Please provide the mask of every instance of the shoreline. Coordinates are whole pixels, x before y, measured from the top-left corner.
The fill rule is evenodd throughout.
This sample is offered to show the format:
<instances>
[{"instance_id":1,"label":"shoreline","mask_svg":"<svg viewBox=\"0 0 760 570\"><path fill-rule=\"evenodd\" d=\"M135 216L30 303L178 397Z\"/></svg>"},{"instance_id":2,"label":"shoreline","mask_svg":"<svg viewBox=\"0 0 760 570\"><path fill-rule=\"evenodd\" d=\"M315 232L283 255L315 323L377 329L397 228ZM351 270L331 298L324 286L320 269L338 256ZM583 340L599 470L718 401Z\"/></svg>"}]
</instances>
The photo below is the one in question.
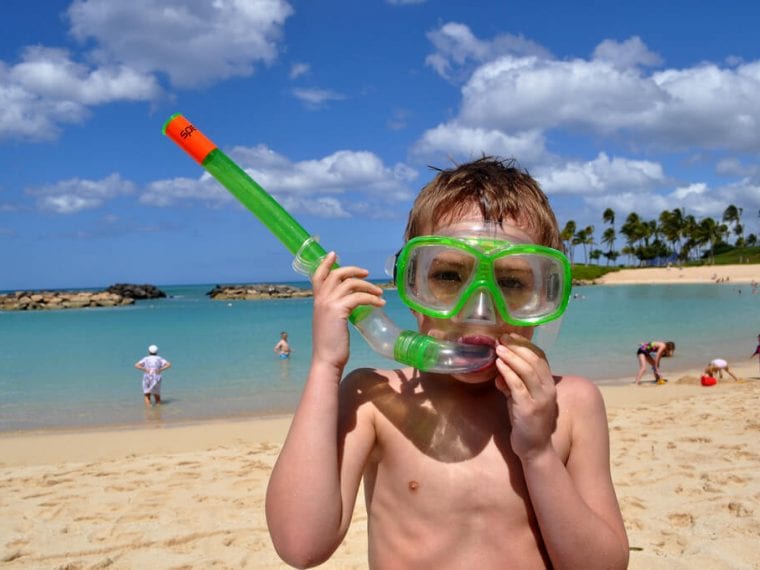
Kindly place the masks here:
<instances>
[{"instance_id":1,"label":"shoreline","mask_svg":"<svg viewBox=\"0 0 760 570\"><path fill-rule=\"evenodd\" d=\"M711 283L722 284L749 284L760 281L760 264L736 264L734 265L708 265L696 267L681 267L677 266L665 267L651 267L624 269L606 274L593 282L597 285L633 285L654 284L658 285L669 284L707 284Z\"/></svg>"},{"instance_id":2,"label":"shoreline","mask_svg":"<svg viewBox=\"0 0 760 570\"><path fill-rule=\"evenodd\" d=\"M253 444L284 440L293 416L292 412L245 416L233 416L152 424L143 424L68 426L7 431L0 432L0 468L24 465L41 465L59 462L81 462L110 459L125 453L134 454L181 453L231 440ZM625 408L664 403L705 393L707 389L698 383L703 370L691 367L666 372L667 384L657 385L646 376L639 387L633 384L634 373L624 377L602 379L594 382L601 391L608 409ZM747 384L760 383L760 372L756 360L748 360L731 363L731 370ZM724 380L718 384L720 390L735 384L728 374L724 374Z\"/></svg>"}]
</instances>

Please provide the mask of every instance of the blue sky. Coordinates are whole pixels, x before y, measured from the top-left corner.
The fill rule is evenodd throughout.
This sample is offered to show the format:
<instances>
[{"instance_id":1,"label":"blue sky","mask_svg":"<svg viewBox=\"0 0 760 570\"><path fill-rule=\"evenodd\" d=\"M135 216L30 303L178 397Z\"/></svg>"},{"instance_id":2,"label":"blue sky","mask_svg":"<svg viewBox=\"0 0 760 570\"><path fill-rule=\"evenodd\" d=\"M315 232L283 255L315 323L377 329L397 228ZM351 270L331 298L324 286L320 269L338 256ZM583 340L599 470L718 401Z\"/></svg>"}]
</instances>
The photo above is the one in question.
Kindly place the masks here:
<instances>
[{"instance_id":1,"label":"blue sky","mask_svg":"<svg viewBox=\"0 0 760 570\"><path fill-rule=\"evenodd\" d=\"M730 203L742 208L745 234L760 232L760 46L752 23L760 19L755 2L556 2L364 0L321 1L245 0L78 0L73 2L5 0L0 62L0 289L105 286L115 282L208 283L294 280L289 254L256 220L159 131L165 120L176 111L184 114L241 165L345 263L368 266L372 277L382 278L385 258L399 247L410 201L431 176L428 165L443 166L487 153L516 159L542 182L562 225L569 219L604 230L601 212L611 206L620 223L631 210L651 219L664 209L684 207L691 215L719 217Z\"/></svg>"}]
</instances>

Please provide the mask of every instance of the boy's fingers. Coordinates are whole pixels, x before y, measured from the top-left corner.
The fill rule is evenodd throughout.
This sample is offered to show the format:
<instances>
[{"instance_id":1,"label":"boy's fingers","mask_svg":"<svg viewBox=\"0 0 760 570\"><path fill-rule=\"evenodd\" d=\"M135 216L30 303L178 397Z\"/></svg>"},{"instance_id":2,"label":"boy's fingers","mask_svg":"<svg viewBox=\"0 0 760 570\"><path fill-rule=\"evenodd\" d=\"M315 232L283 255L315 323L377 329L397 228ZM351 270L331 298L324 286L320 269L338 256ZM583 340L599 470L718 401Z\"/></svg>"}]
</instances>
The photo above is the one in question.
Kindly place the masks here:
<instances>
[{"instance_id":1,"label":"boy's fingers","mask_svg":"<svg viewBox=\"0 0 760 570\"><path fill-rule=\"evenodd\" d=\"M324 280L328 274L337 257L335 251L331 251L327 253L327 254L319 264L316 269L312 275L312 282L320 282Z\"/></svg>"}]
</instances>

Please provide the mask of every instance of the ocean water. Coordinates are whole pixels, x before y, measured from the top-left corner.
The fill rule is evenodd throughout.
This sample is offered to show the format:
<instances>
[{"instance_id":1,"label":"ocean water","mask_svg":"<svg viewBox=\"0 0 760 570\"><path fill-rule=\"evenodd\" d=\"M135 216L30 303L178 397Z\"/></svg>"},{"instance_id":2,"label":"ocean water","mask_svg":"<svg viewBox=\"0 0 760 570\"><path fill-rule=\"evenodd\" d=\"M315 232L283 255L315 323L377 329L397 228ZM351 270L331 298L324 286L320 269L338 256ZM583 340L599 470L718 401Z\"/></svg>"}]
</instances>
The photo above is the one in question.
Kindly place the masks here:
<instances>
[{"instance_id":1,"label":"ocean water","mask_svg":"<svg viewBox=\"0 0 760 570\"><path fill-rule=\"evenodd\" d=\"M130 307L33 312L0 312L0 431L110 425L154 425L226 417L246 417L291 412L295 407L308 370L311 348L311 299L217 302L204 295L212 285L162 287L168 299L141 301ZM555 373L584 375L594 380L620 378L619 382L630 382L637 369L636 346L644 340L674 340L678 347L674 358L663 360L663 372L705 365L709 359L746 360L754 349L756 336L760 331L760 295L752 295L749 285L702 285L578 286L555 336L548 334L545 348ZM164 375L162 394L165 406L145 411L142 401L141 373L133 367L151 343L160 346L160 354L174 364ZM352 355L346 370L361 366L393 367L393 362L373 353L357 333L352 333ZM400 326L414 329L416 324L393 290L388 290L386 312ZM272 350L281 330L287 330L294 350L290 360L279 360Z\"/></svg>"}]
</instances>

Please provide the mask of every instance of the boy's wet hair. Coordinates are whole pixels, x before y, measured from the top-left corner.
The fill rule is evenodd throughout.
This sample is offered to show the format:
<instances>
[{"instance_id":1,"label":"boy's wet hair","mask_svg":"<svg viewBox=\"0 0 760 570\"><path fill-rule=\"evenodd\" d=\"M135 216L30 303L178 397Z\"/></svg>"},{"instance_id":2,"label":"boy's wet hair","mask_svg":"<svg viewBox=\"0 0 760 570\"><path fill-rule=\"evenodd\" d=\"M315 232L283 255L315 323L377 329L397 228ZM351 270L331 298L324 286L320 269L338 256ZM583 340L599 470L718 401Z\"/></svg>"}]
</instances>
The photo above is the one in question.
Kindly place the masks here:
<instances>
[{"instance_id":1,"label":"boy's wet hair","mask_svg":"<svg viewBox=\"0 0 760 570\"><path fill-rule=\"evenodd\" d=\"M564 249L556 219L546 196L536 181L512 159L504 160L485 155L480 159L445 170L439 169L436 177L421 190L410 211L404 237L405 241L457 220L474 205L478 207L484 221L501 223L510 218L529 231L537 239L536 243L562 251Z\"/></svg>"},{"instance_id":2,"label":"boy's wet hair","mask_svg":"<svg viewBox=\"0 0 760 570\"><path fill-rule=\"evenodd\" d=\"M665 343L667 352L672 353L674 352L676 348L676 344L672 341L666 341Z\"/></svg>"}]
</instances>

